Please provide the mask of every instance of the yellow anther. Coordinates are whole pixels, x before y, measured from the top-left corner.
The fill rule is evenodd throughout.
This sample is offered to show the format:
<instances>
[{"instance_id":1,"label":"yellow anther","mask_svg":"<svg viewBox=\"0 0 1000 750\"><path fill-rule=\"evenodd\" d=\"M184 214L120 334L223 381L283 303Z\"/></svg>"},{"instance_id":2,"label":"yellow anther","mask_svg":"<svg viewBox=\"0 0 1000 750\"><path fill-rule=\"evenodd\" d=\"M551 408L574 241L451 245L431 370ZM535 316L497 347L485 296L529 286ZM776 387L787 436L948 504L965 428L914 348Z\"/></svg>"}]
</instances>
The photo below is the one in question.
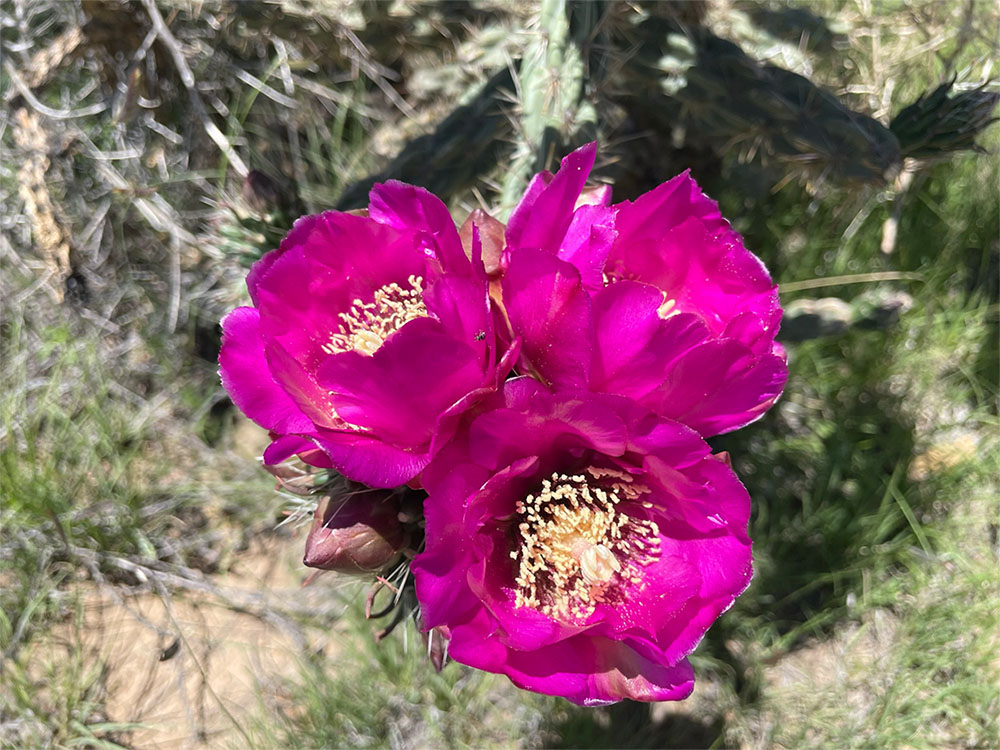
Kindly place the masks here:
<instances>
[{"instance_id":1,"label":"yellow anther","mask_svg":"<svg viewBox=\"0 0 1000 750\"><path fill-rule=\"evenodd\" d=\"M334 354L353 350L369 356L374 354L383 344L387 338L412 320L427 316L428 312L422 298L422 278L418 276L409 276L407 289L393 282L377 289L371 302L365 303L356 298L348 311L339 314L341 321L340 330L331 334L329 342L323 345L323 350L330 354Z\"/></svg>"}]
</instances>

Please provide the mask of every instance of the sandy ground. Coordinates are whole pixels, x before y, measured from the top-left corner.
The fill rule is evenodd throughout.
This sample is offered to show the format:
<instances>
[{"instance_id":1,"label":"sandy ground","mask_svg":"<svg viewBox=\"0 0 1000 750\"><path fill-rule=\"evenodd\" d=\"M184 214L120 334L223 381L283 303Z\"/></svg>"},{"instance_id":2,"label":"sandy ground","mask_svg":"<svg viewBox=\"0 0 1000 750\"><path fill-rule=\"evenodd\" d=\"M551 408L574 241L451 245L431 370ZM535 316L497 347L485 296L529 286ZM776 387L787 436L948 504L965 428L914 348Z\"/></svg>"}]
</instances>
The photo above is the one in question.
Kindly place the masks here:
<instances>
[{"instance_id":1,"label":"sandy ground","mask_svg":"<svg viewBox=\"0 0 1000 750\"><path fill-rule=\"evenodd\" d=\"M294 676L303 647L316 648L279 615L261 614L304 607L342 609L332 580L321 579L306 588L301 585L308 572L301 564L302 534L294 538L271 538L257 543L239 557L232 571L213 578L213 583L227 592L228 603L215 596L198 593L172 594L168 599L152 593L123 598L107 590L94 589L83 595L80 619L54 628L47 639L37 641L39 664L66 650L56 647L70 642L80 649L86 662L99 664L103 673L106 718L114 722L137 722L143 725L125 737L127 744L145 750L176 750L247 746L238 729L260 708L262 696L274 691L276 680ZM251 613L232 608L232 602L250 602Z\"/></svg>"}]
</instances>

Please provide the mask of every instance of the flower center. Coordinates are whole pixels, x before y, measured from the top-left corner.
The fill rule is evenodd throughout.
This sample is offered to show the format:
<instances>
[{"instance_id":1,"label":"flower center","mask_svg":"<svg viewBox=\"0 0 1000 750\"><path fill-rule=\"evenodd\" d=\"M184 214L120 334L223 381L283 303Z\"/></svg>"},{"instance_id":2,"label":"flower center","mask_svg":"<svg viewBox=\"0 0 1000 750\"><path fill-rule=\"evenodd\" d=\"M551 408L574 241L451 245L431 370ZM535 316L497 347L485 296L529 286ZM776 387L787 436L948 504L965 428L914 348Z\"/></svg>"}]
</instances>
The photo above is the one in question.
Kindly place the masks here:
<instances>
[{"instance_id":1,"label":"flower center","mask_svg":"<svg viewBox=\"0 0 1000 750\"><path fill-rule=\"evenodd\" d=\"M366 355L373 355L391 334L403 327L409 321L429 315L422 297L422 277L411 275L408 279L408 289L393 282L376 290L372 302L366 303L356 298L348 311L338 314L342 322L339 331L332 334L328 343L321 348L329 354L334 354L354 350Z\"/></svg>"},{"instance_id":2,"label":"flower center","mask_svg":"<svg viewBox=\"0 0 1000 750\"><path fill-rule=\"evenodd\" d=\"M542 482L540 491L518 502L520 547L509 554L518 564L516 606L529 606L554 619L574 623L584 621L592 614L597 603L605 601L612 587L629 583L639 585L642 581L640 568L656 560L660 551L656 522L633 517L618 507L624 501L633 501L648 490L632 483L632 476L616 471L591 467L578 475L553 474Z\"/></svg>"}]
</instances>

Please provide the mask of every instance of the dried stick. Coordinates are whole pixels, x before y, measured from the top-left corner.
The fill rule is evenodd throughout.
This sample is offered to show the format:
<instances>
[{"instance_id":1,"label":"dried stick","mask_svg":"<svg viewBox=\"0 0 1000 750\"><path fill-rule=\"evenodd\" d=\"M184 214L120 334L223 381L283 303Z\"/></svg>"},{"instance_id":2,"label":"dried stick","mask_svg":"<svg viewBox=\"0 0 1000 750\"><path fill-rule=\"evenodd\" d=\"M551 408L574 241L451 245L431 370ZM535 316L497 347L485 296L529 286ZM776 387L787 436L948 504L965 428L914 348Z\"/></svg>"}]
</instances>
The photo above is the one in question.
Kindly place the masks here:
<instances>
[{"instance_id":1,"label":"dried stick","mask_svg":"<svg viewBox=\"0 0 1000 750\"><path fill-rule=\"evenodd\" d=\"M106 110L108 105L102 102L75 110L57 110L43 104L38 100L13 66L8 61L4 61L4 70L9 75L14 86L31 108L51 119L64 120L90 116Z\"/></svg>"},{"instance_id":2,"label":"dried stick","mask_svg":"<svg viewBox=\"0 0 1000 750\"><path fill-rule=\"evenodd\" d=\"M166 25L156 5L155 0L142 0L158 38L169 51L182 82L188 92L192 106L204 130L226 156L233 168L239 176L245 178L249 173L249 169L222 132L211 120L197 90L194 76L186 61L177 41Z\"/></svg>"}]
</instances>

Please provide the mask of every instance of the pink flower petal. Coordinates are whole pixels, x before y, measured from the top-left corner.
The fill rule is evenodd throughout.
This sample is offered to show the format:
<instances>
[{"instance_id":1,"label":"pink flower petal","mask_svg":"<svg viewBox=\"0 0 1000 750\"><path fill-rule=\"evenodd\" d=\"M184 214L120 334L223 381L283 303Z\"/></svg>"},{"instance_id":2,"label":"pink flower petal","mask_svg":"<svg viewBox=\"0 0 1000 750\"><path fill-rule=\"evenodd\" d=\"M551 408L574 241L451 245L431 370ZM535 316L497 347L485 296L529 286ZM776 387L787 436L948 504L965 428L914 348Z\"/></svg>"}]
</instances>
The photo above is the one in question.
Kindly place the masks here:
<instances>
[{"instance_id":1,"label":"pink flower petal","mask_svg":"<svg viewBox=\"0 0 1000 750\"><path fill-rule=\"evenodd\" d=\"M393 488L405 484L421 472L430 460L429 454L425 452L404 450L377 438L351 433L324 431L312 437L314 443L328 456L334 468L349 479L377 488Z\"/></svg>"},{"instance_id":2,"label":"pink flower petal","mask_svg":"<svg viewBox=\"0 0 1000 750\"><path fill-rule=\"evenodd\" d=\"M665 320L657 313L663 302L662 292L649 285L623 281L611 285L593 296L595 335L594 361L589 386L592 391L613 393L639 399L653 390L664 381L676 360L708 336L708 330L696 315L684 314L673 315Z\"/></svg>"},{"instance_id":3,"label":"pink flower petal","mask_svg":"<svg viewBox=\"0 0 1000 750\"><path fill-rule=\"evenodd\" d=\"M627 432L619 415L598 398L573 394L548 394L537 382L527 378L507 381L504 391L509 406L492 410L476 418L469 429L470 451L477 461L491 468L501 468L512 463L516 457L531 456L549 457L558 452L573 448L598 450L606 455L621 455L625 449Z\"/></svg>"},{"instance_id":4,"label":"pink flower petal","mask_svg":"<svg viewBox=\"0 0 1000 750\"><path fill-rule=\"evenodd\" d=\"M543 249L553 253L559 250L573 217L576 204L592 168L596 154L596 143L588 143L563 158L559 171L548 180L536 178L530 185L525 195L512 214L508 223L506 236L508 247Z\"/></svg>"},{"instance_id":5,"label":"pink flower petal","mask_svg":"<svg viewBox=\"0 0 1000 750\"><path fill-rule=\"evenodd\" d=\"M657 239L673 228L690 218L697 218L713 232L726 228L729 224L723 219L717 203L706 196L690 175L690 170L681 173L631 202L627 201L616 205L619 210L617 224L624 242L642 243Z\"/></svg>"},{"instance_id":6,"label":"pink flower petal","mask_svg":"<svg viewBox=\"0 0 1000 750\"><path fill-rule=\"evenodd\" d=\"M456 660L476 667L504 673L519 687L536 692L564 697L577 704L590 706L610 704L625 699L640 701L680 700L691 694L695 675L686 659L672 665L658 664L642 656L625 642L582 635L534 651L519 651L504 649L498 642L467 637L465 628L453 628L449 652Z\"/></svg>"},{"instance_id":7,"label":"pink flower petal","mask_svg":"<svg viewBox=\"0 0 1000 750\"><path fill-rule=\"evenodd\" d=\"M574 265L580 273L583 285L593 293L604 287L604 268L616 236L614 228L615 212L611 207L586 205L576 210L565 236L561 242L557 257Z\"/></svg>"},{"instance_id":8,"label":"pink flower petal","mask_svg":"<svg viewBox=\"0 0 1000 750\"><path fill-rule=\"evenodd\" d=\"M713 435L737 429L759 418L781 394L787 379L787 365L782 357L771 354L758 356L738 341L724 339L703 342L688 352L679 360L662 386L643 399L643 403L662 415L689 425L703 435Z\"/></svg>"},{"instance_id":9,"label":"pink flower petal","mask_svg":"<svg viewBox=\"0 0 1000 750\"><path fill-rule=\"evenodd\" d=\"M722 335L728 322L741 313L753 312L773 335L776 331L775 313L780 317L776 288L762 263L745 248L737 235L729 230L714 233L709 225L697 218L689 218L660 234L646 238L631 236L623 227L627 213L619 212L616 222L617 239L608 260L608 271L613 275L649 283L662 290L678 311L699 314L713 333Z\"/></svg>"},{"instance_id":10,"label":"pink flower petal","mask_svg":"<svg viewBox=\"0 0 1000 750\"><path fill-rule=\"evenodd\" d=\"M526 371L537 373L543 381L561 388L586 389L591 363L592 319L590 298L581 283L579 274L575 267L546 252L537 250L520 250L511 254L510 265L502 283L505 307L514 333L523 339L521 360Z\"/></svg>"},{"instance_id":11,"label":"pink flower petal","mask_svg":"<svg viewBox=\"0 0 1000 750\"><path fill-rule=\"evenodd\" d=\"M466 344L476 351L482 367L486 372L493 368L495 338L493 330L493 317L486 282L453 276L445 276L434 282L424 293L423 298L429 312L439 320L452 337Z\"/></svg>"},{"instance_id":12,"label":"pink flower petal","mask_svg":"<svg viewBox=\"0 0 1000 750\"><path fill-rule=\"evenodd\" d=\"M300 435L284 435L273 440L265 450L263 456L264 463L268 465L276 465L296 455L306 464L320 468L333 468L333 464L325 453L320 450L313 441Z\"/></svg>"},{"instance_id":13,"label":"pink flower petal","mask_svg":"<svg viewBox=\"0 0 1000 750\"><path fill-rule=\"evenodd\" d=\"M352 351L330 356L319 369L319 381L332 392L331 399L338 415L348 423L370 431L388 442L406 449L414 449L430 442L439 416L454 403L486 383L481 361L473 348L449 336L440 323L427 317L409 322L393 335L371 356Z\"/></svg>"},{"instance_id":14,"label":"pink flower petal","mask_svg":"<svg viewBox=\"0 0 1000 750\"><path fill-rule=\"evenodd\" d=\"M294 400L284 391L271 374L264 352L264 342L260 335L259 314L255 308L240 307L229 313L222 321L223 337L219 360L222 383L239 409L264 428L282 433L311 431L314 425Z\"/></svg>"},{"instance_id":15,"label":"pink flower petal","mask_svg":"<svg viewBox=\"0 0 1000 750\"><path fill-rule=\"evenodd\" d=\"M423 188L392 180L382 184L375 184L370 193L369 216L374 220L398 229L427 233L433 241L424 247L440 265L443 270L465 276L472 270L462 247L456 226L446 206L433 194Z\"/></svg>"}]
</instances>

